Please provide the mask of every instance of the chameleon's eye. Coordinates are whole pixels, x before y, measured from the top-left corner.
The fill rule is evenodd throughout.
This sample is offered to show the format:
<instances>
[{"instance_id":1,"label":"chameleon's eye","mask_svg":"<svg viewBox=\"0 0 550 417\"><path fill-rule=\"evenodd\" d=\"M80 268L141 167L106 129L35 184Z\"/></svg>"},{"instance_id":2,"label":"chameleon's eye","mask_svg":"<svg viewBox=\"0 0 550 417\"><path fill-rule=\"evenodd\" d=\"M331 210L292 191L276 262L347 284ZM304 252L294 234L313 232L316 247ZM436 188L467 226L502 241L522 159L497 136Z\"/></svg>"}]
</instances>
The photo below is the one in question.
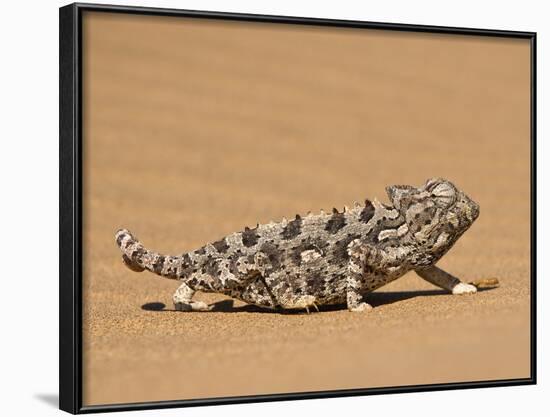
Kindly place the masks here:
<instances>
[{"instance_id":1,"label":"chameleon's eye","mask_svg":"<svg viewBox=\"0 0 550 417\"><path fill-rule=\"evenodd\" d=\"M455 202L456 198L456 191L452 185L446 182L444 182L437 185L432 191L432 195L435 199L437 204L442 206L447 207L451 205Z\"/></svg>"}]
</instances>

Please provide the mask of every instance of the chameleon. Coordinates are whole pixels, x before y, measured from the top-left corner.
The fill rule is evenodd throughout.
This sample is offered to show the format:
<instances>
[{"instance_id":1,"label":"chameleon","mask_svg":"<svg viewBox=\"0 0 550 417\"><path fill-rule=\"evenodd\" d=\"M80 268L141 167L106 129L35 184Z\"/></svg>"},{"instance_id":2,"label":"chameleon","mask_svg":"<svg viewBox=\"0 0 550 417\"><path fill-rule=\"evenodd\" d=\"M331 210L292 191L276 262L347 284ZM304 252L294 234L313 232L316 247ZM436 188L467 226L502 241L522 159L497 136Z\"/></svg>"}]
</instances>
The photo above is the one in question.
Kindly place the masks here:
<instances>
[{"instance_id":1,"label":"chameleon","mask_svg":"<svg viewBox=\"0 0 550 417\"><path fill-rule=\"evenodd\" d=\"M391 205L382 203L376 199L327 213L296 215L294 219L248 227L189 252L174 256L159 254L148 249L127 229L119 229L114 237L122 253L122 262L134 272L147 271L182 282L173 295L174 308L179 311L207 311L213 308L202 301L192 300L196 291L219 293L258 306L273 309L318 309L318 305L345 304L351 312L369 311L373 308L365 300L366 295L412 271L425 280L454 294L474 294L477 290L476 286L463 282L435 265L479 216L480 206L448 180L441 178L430 178L422 186L396 185L385 187Z\"/></svg>"}]
</instances>

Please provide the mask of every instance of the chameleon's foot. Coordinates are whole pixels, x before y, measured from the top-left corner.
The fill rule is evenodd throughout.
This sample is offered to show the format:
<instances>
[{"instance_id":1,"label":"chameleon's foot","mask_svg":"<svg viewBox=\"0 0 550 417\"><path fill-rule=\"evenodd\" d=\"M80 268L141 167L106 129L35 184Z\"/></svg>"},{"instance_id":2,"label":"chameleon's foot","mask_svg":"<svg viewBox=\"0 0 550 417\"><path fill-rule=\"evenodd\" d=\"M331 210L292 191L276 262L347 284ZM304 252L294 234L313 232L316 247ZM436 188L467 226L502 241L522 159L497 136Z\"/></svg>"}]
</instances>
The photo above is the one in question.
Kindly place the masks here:
<instances>
[{"instance_id":1,"label":"chameleon's foot","mask_svg":"<svg viewBox=\"0 0 550 417\"><path fill-rule=\"evenodd\" d=\"M304 295L302 296L294 296L289 299L285 298L281 300L280 305L285 309L305 309L308 314L310 313L310 307L314 307L318 312L319 310L315 302L316 298L311 295Z\"/></svg>"},{"instance_id":2,"label":"chameleon's foot","mask_svg":"<svg viewBox=\"0 0 550 417\"><path fill-rule=\"evenodd\" d=\"M372 310L373 308L371 305L365 302L362 302L353 307L349 307L349 311L354 312L366 312Z\"/></svg>"},{"instance_id":3,"label":"chameleon's foot","mask_svg":"<svg viewBox=\"0 0 550 417\"><path fill-rule=\"evenodd\" d=\"M476 286L464 283L461 282L453 287L452 292L453 295L473 294L477 292L477 290Z\"/></svg>"},{"instance_id":4,"label":"chameleon's foot","mask_svg":"<svg viewBox=\"0 0 550 417\"><path fill-rule=\"evenodd\" d=\"M212 310L213 306L209 306L205 303L201 301L193 301L191 300L196 291L191 288L185 282L180 285L173 296L173 299L175 310L180 311L208 311Z\"/></svg>"},{"instance_id":5,"label":"chameleon's foot","mask_svg":"<svg viewBox=\"0 0 550 417\"><path fill-rule=\"evenodd\" d=\"M180 311L187 311L185 312L194 311L208 311L212 310L213 307L208 305L205 303L201 301L192 301L188 303L180 302L175 302L174 304L175 310Z\"/></svg>"}]
</instances>

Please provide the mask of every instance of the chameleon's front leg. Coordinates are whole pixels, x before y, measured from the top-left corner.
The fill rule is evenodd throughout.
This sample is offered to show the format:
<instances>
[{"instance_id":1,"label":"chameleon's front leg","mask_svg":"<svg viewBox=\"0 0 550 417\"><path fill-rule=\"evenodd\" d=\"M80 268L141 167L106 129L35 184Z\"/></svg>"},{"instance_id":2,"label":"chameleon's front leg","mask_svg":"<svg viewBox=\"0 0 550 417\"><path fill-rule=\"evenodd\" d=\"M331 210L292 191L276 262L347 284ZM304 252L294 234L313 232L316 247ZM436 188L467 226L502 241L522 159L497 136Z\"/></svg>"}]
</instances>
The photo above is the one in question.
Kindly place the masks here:
<instances>
[{"instance_id":1,"label":"chameleon's front leg","mask_svg":"<svg viewBox=\"0 0 550 417\"><path fill-rule=\"evenodd\" d=\"M428 267L415 270L415 271L420 277L433 284L439 287L450 291L455 295L472 294L477 292L477 288L473 285L461 282L459 279L439 268L435 266Z\"/></svg>"},{"instance_id":2,"label":"chameleon's front leg","mask_svg":"<svg viewBox=\"0 0 550 417\"><path fill-rule=\"evenodd\" d=\"M348 266L348 272L346 286L346 301L348 309L353 312L361 312L370 310L374 307L363 301L362 290L362 283L366 270L366 265L371 254L368 246L363 244L358 241L353 241L348 248L349 259Z\"/></svg>"}]
</instances>

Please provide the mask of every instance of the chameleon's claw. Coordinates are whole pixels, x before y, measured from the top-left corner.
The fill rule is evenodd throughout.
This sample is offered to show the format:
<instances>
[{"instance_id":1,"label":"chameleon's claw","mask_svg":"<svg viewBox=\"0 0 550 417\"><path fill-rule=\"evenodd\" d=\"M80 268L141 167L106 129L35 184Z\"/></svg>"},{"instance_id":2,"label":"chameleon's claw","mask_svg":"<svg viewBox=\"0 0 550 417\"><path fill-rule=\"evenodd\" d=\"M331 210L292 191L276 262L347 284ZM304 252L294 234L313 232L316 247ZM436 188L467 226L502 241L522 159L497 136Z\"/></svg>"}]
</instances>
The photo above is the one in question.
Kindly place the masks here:
<instances>
[{"instance_id":1,"label":"chameleon's claw","mask_svg":"<svg viewBox=\"0 0 550 417\"><path fill-rule=\"evenodd\" d=\"M307 314L311 314L310 313L309 307L312 306L314 307L317 312L321 312L320 311L317 305L313 302L311 302L310 305L305 305L304 307L306 310Z\"/></svg>"}]
</instances>

